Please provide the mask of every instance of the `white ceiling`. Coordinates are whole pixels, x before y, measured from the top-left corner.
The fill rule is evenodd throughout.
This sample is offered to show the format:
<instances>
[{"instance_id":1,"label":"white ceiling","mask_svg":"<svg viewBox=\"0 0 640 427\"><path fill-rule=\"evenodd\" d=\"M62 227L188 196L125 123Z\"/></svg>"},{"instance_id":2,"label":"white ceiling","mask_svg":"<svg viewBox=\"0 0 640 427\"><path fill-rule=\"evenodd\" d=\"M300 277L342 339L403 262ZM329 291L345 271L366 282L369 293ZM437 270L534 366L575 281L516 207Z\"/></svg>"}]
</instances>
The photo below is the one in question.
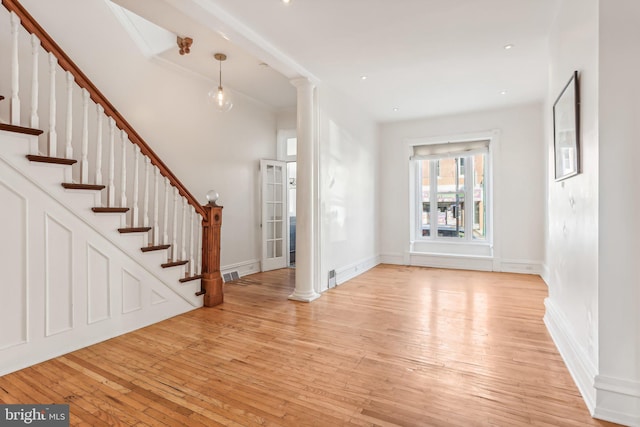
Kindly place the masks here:
<instances>
[{"instance_id":1,"label":"white ceiling","mask_svg":"<svg viewBox=\"0 0 640 427\"><path fill-rule=\"evenodd\" d=\"M177 47L161 54L163 58L202 75L217 79L217 64L211 56L217 51L225 52L229 58L223 65L223 84L277 109L295 105L295 91L287 79L301 75L309 77L318 84L331 86L345 93L380 122L392 121L501 107L541 100L546 92L547 67L547 35L556 13L558 0L293 0L289 5L277 0L114 0L119 4L177 34L194 38L191 55L179 56ZM513 49L504 49L510 43Z\"/></svg>"}]
</instances>

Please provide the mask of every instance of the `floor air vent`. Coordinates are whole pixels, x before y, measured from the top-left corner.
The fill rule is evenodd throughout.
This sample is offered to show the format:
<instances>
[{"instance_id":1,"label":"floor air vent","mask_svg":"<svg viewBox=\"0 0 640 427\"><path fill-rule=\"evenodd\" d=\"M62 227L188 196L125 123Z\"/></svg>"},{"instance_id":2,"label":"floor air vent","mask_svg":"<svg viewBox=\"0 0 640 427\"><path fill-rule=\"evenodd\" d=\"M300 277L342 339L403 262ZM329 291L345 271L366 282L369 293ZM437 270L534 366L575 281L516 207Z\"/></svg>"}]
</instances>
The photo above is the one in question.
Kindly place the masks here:
<instances>
[{"instance_id":1,"label":"floor air vent","mask_svg":"<svg viewBox=\"0 0 640 427\"><path fill-rule=\"evenodd\" d=\"M336 286L336 271L334 270L330 270L328 274L328 288L332 288Z\"/></svg>"},{"instance_id":2,"label":"floor air vent","mask_svg":"<svg viewBox=\"0 0 640 427\"><path fill-rule=\"evenodd\" d=\"M228 282L234 281L239 279L239 275L238 271L234 271L227 273L223 274L223 280L225 283Z\"/></svg>"}]
</instances>

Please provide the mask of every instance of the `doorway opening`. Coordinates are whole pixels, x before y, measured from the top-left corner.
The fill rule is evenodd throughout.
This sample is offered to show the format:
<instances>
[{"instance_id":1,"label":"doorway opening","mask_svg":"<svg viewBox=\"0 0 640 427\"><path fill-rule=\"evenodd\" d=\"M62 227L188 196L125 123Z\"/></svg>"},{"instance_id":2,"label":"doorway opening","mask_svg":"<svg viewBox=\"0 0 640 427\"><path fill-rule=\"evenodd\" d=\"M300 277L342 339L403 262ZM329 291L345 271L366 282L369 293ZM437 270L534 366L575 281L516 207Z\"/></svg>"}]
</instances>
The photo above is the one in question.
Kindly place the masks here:
<instances>
[{"instance_id":1,"label":"doorway opening","mask_svg":"<svg viewBox=\"0 0 640 427\"><path fill-rule=\"evenodd\" d=\"M288 266L294 269L296 260L296 183L297 162L293 161L291 162L287 162L287 208L289 228L289 241Z\"/></svg>"}]
</instances>

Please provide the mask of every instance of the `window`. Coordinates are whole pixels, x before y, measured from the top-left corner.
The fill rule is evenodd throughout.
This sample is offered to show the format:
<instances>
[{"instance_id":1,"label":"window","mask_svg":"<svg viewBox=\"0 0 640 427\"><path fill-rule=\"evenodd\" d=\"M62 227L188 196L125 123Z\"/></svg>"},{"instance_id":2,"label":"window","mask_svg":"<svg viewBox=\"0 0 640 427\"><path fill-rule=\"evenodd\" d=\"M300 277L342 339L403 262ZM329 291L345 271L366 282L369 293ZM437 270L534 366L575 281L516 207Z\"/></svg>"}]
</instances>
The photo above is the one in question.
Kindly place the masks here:
<instances>
[{"instance_id":1,"label":"window","mask_svg":"<svg viewBox=\"0 0 640 427\"><path fill-rule=\"evenodd\" d=\"M416 195L415 199L416 219L416 227L415 240L431 240L487 243L489 239L489 176L489 140L480 140L455 143L414 145L411 161L414 162Z\"/></svg>"},{"instance_id":2,"label":"window","mask_svg":"<svg viewBox=\"0 0 640 427\"><path fill-rule=\"evenodd\" d=\"M297 138L295 137L291 137L286 139L286 144L287 148L286 149L286 155L289 156L296 156L297 154Z\"/></svg>"}]
</instances>

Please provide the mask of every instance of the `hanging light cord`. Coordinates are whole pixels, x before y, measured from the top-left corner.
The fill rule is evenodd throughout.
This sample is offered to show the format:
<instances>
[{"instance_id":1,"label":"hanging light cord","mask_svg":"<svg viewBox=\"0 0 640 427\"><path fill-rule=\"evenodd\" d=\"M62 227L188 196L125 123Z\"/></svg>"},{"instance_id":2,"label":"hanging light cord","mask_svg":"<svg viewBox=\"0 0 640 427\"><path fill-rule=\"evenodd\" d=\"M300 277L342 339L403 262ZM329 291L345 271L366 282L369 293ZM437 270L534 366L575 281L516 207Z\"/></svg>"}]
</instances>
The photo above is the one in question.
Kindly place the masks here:
<instances>
[{"instance_id":1,"label":"hanging light cord","mask_svg":"<svg viewBox=\"0 0 640 427\"><path fill-rule=\"evenodd\" d=\"M221 64L222 60L219 60L219 88L222 89L222 81Z\"/></svg>"}]
</instances>

